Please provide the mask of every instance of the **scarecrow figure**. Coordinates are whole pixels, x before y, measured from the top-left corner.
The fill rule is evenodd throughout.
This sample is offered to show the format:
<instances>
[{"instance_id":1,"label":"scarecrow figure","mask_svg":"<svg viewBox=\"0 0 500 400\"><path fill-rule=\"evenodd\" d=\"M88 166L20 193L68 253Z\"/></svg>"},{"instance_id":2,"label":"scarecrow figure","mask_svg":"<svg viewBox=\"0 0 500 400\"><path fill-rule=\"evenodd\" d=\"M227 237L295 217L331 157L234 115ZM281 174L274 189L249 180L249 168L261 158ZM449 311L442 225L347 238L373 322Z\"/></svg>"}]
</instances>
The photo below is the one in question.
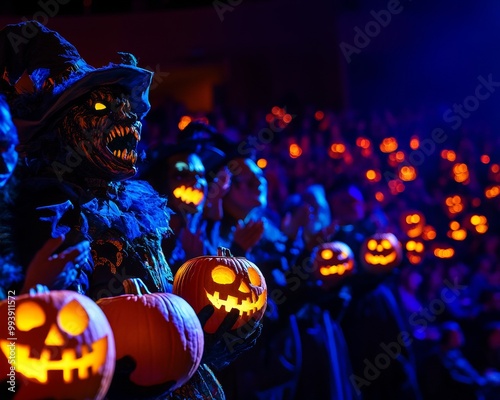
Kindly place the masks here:
<instances>
[{"instance_id":1,"label":"scarecrow figure","mask_svg":"<svg viewBox=\"0 0 500 400\"><path fill-rule=\"evenodd\" d=\"M25 265L48 238L65 235L63 248L87 239L91 244L91 257L79 263L78 277L70 288L96 299L124 294L123 280L133 277L141 278L151 292L171 292L172 274L161 248L161 239L170 232L169 223L170 212L164 199L145 181L127 181L137 173L138 146L141 136L141 120L149 110L148 93L153 73L137 66L137 60L129 53L120 53L121 61L98 69L88 65L73 46L58 34L33 21L7 26L0 32L0 67L3 73L2 90L7 97L19 135L19 150L24 162L15 210L16 227L14 237L21 265ZM202 365L190 381L167 398L223 399L224 395L218 382L206 365Z\"/></svg>"}]
</instances>

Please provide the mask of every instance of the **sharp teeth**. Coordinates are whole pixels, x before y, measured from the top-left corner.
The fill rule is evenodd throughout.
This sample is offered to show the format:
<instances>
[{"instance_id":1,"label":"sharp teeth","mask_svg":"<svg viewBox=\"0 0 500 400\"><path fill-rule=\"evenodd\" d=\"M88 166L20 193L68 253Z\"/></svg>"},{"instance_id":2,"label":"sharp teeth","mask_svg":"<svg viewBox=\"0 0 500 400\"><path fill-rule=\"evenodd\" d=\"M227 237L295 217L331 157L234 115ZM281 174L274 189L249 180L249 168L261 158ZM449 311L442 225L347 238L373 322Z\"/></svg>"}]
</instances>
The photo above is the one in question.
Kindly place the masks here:
<instances>
[{"instance_id":1,"label":"sharp teeth","mask_svg":"<svg viewBox=\"0 0 500 400\"><path fill-rule=\"evenodd\" d=\"M128 156L127 158L128 154L127 149L124 149L122 153L121 159L122 158L123 160L127 160Z\"/></svg>"},{"instance_id":2,"label":"sharp teeth","mask_svg":"<svg viewBox=\"0 0 500 400\"><path fill-rule=\"evenodd\" d=\"M111 132L110 135L113 140L114 138L115 140L116 136L115 132Z\"/></svg>"},{"instance_id":3,"label":"sharp teeth","mask_svg":"<svg viewBox=\"0 0 500 400\"><path fill-rule=\"evenodd\" d=\"M119 127L121 134L121 136L124 136L125 132L123 126L121 126Z\"/></svg>"},{"instance_id":4,"label":"sharp teeth","mask_svg":"<svg viewBox=\"0 0 500 400\"><path fill-rule=\"evenodd\" d=\"M120 158L121 158L121 150L117 150L117 157Z\"/></svg>"},{"instance_id":5,"label":"sharp teeth","mask_svg":"<svg viewBox=\"0 0 500 400\"><path fill-rule=\"evenodd\" d=\"M140 137L138 131L134 129L133 131L135 139L138 141L140 140Z\"/></svg>"},{"instance_id":6,"label":"sharp teeth","mask_svg":"<svg viewBox=\"0 0 500 400\"><path fill-rule=\"evenodd\" d=\"M125 127L125 132L126 134L130 133L130 127L126 126L128 127Z\"/></svg>"},{"instance_id":7,"label":"sharp teeth","mask_svg":"<svg viewBox=\"0 0 500 400\"><path fill-rule=\"evenodd\" d=\"M118 157L118 151L117 150L113 150L113 155L117 157Z\"/></svg>"}]
</instances>

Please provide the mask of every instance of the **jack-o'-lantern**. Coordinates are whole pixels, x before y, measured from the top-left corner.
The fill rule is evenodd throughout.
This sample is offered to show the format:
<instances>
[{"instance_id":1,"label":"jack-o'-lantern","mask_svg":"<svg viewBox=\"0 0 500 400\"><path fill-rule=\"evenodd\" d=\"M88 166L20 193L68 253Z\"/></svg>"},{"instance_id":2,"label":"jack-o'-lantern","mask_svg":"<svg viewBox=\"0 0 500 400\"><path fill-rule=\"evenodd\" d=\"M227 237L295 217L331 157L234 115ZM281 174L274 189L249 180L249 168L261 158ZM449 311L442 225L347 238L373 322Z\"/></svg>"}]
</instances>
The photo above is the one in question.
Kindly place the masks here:
<instances>
[{"instance_id":1,"label":"jack-o'-lantern","mask_svg":"<svg viewBox=\"0 0 500 400\"><path fill-rule=\"evenodd\" d=\"M204 339L200 323L192 307L182 298L171 293L149 293L143 282L137 278L124 280L125 295L99 299L97 303L107 317L115 336L117 365L109 393L112 398L128 398L138 396L153 397L166 394L181 386L189 380L199 366L203 352Z\"/></svg>"},{"instance_id":2,"label":"jack-o'-lantern","mask_svg":"<svg viewBox=\"0 0 500 400\"><path fill-rule=\"evenodd\" d=\"M465 226L472 232L478 234L483 234L487 232L489 227L487 217L483 215L473 214L467 216L464 222L464 226Z\"/></svg>"},{"instance_id":3,"label":"jack-o'-lantern","mask_svg":"<svg viewBox=\"0 0 500 400\"><path fill-rule=\"evenodd\" d=\"M467 231L461 226L459 222L455 221L451 221L449 224L450 229L448 230L447 235L449 237L453 239L458 241L462 241L466 239L467 235Z\"/></svg>"},{"instance_id":4,"label":"jack-o'-lantern","mask_svg":"<svg viewBox=\"0 0 500 400\"><path fill-rule=\"evenodd\" d=\"M170 201L170 206L177 212L186 212L191 214L196 213L202 210L206 196L208 187L205 175L205 168L199 156L193 152L179 152L181 153L171 155L168 159L166 181L168 185L168 190Z\"/></svg>"},{"instance_id":5,"label":"jack-o'-lantern","mask_svg":"<svg viewBox=\"0 0 500 400\"><path fill-rule=\"evenodd\" d=\"M375 273L383 273L391 271L394 268L399 265L402 260L402 246L394 234L388 232L386 233L376 233L365 240L362 245L360 257L364 267L368 272Z\"/></svg>"},{"instance_id":6,"label":"jack-o'-lantern","mask_svg":"<svg viewBox=\"0 0 500 400\"><path fill-rule=\"evenodd\" d=\"M400 225L403 232L410 238L415 238L421 235L423 231L426 221L424 214L422 212L414 210L410 210L402 213L400 217Z\"/></svg>"},{"instance_id":7,"label":"jack-o'-lantern","mask_svg":"<svg viewBox=\"0 0 500 400\"><path fill-rule=\"evenodd\" d=\"M2 321L0 344L0 371L3 379L10 371L15 371L15 379L8 377L9 387L14 383L16 395L14 399L103 399L110 385L115 365L115 353L114 340L111 328L104 314L90 298L71 291L46 291L12 297L0 303L0 317Z\"/></svg>"},{"instance_id":8,"label":"jack-o'-lantern","mask_svg":"<svg viewBox=\"0 0 500 400\"><path fill-rule=\"evenodd\" d=\"M443 259L448 259L452 258L455 254L455 249L452 247L448 245L444 244L436 244L433 248L433 253L436 258Z\"/></svg>"},{"instance_id":9,"label":"jack-o'-lantern","mask_svg":"<svg viewBox=\"0 0 500 400\"><path fill-rule=\"evenodd\" d=\"M325 243L315 247L312 257L313 261L313 268L314 276L317 280L322 288L328 289L337 285L341 282L348 276L353 274L355 265L353 252L349 246L342 242L337 241L333 242Z\"/></svg>"},{"instance_id":10,"label":"jack-o'-lantern","mask_svg":"<svg viewBox=\"0 0 500 400\"><path fill-rule=\"evenodd\" d=\"M204 325L203 330L208 334L214 333L231 310L235 309L239 311L239 316L232 328L232 331L248 323L252 319L258 322L263 317L267 303L267 288L265 279L258 267L254 263L243 257L233 257L227 249L219 247L217 256L203 256L194 258L185 262L177 272L174 278L173 292L186 299L198 314L206 306L211 304L214 308L214 312Z\"/></svg>"},{"instance_id":11,"label":"jack-o'-lantern","mask_svg":"<svg viewBox=\"0 0 500 400\"><path fill-rule=\"evenodd\" d=\"M414 265L420 264L424 256L425 246L423 242L419 240L412 239L407 241L405 247L406 251L406 255L409 262Z\"/></svg>"}]
</instances>

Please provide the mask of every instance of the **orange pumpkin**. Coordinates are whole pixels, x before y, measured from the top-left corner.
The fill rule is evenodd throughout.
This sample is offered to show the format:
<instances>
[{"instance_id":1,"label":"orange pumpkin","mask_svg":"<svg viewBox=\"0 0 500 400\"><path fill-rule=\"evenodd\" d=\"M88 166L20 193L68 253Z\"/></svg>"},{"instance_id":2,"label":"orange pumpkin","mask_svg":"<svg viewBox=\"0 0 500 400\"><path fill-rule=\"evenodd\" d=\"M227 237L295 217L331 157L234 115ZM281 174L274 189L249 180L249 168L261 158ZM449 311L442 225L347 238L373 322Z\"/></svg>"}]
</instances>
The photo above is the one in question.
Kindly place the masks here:
<instances>
[{"instance_id":1,"label":"orange pumpkin","mask_svg":"<svg viewBox=\"0 0 500 400\"><path fill-rule=\"evenodd\" d=\"M214 306L214 314L208 319L203 327L204 332L211 334L215 333L217 329L231 310L235 309L239 310L239 316L232 328L236 329L248 323L252 318L257 322L262 319L267 305L267 286L263 275L256 265L244 257L233 257L228 250L220 247L217 256L200 256L187 261L181 266L174 277L173 292L186 299L198 314L207 305Z\"/></svg>"},{"instance_id":2,"label":"orange pumpkin","mask_svg":"<svg viewBox=\"0 0 500 400\"><path fill-rule=\"evenodd\" d=\"M199 320L190 305L183 299L171 293L149 293L140 279L124 280L124 286L127 294L113 297L99 299L97 303L107 317L115 336L117 365L114 378L109 393L111 398L133 398L141 396L152 397L166 394L185 384L196 371L201 361L204 342L203 334Z\"/></svg>"},{"instance_id":3,"label":"orange pumpkin","mask_svg":"<svg viewBox=\"0 0 500 400\"><path fill-rule=\"evenodd\" d=\"M361 260L366 270L372 273L384 273L390 271L401 263L403 257L402 246L394 234L390 233L376 233L365 240L362 245L361 250Z\"/></svg>"},{"instance_id":4,"label":"orange pumpkin","mask_svg":"<svg viewBox=\"0 0 500 400\"><path fill-rule=\"evenodd\" d=\"M422 212L415 210L408 210L410 211L403 212L400 217L400 225L403 232L410 238L415 238L421 235L423 232L426 222L425 216Z\"/></svg>"},{"instance_id":5,"label":"orange pumpkin","mask_svg":"<svg viewBox=\"0 0 500 400\"><path fill-rule=\"evenodd\" d=\"M98 306L89 298L72 291L46 291L33 293L8 298L0 303L1 332L0 341L0 370L2 378L8 377L7 386L15 395L14 399L103 399L110 385L115 365L115 350L112 330L105 316Z\"/></svg>"},{"instance_id":6,"label":"orange pumpkin","mask_svg":"<svg viewBox=\"0 0 500 400\"><path fill-rule=\"evenodd\" d=\"M322 288L328 289L337 285L343 281L348 276L354 273L354 256L350 247L343 242L335 241L336 242L323 243L315 248L312 255L313 263L313 269L314 277L319 281Z\"/></svg>"}]
</instances>

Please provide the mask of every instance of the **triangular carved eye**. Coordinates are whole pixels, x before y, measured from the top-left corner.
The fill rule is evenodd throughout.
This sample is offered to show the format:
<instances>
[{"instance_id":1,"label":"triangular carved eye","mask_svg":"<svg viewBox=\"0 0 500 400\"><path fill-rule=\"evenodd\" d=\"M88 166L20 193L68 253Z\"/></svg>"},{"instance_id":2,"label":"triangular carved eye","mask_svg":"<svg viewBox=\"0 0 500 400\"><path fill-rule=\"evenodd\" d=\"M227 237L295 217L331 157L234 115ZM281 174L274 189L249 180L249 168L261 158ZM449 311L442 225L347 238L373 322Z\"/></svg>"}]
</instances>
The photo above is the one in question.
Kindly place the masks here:
<instances>
[{"instance_id":1,"label":"triangular carved eye","mask_svg":"<svg viewBox=\"0 0 500 400\"><path fill-rule=\"evenodd\" d=\"M87 313L80 303L76 300L72 300L61 309L58 315L58 325L62 330L70 335L75 336L81 335L87 328L89 323L89 317Z\"/></svg>"},{"instance_id":2,"label":"triangular carved eye","mask_svg":"<svg viewBox=\"0 0 500 400\"><path fill-rule=\"evenodd\" d=\"M41 306L41 305L33 301L25 301L16 306L16 326L18 330L24 331L28 331L34 328L40 327L45 324L46 318L45 312Z\"/></svg>"},{"instance_id":3,"label":"triangular carved eye","mask_svg":"<svg viewBox=\"0 0 500 400\"><path fill-rule=\"evenodd\" d=\"M257 286L261 286L261 279L260 275L254 268L250 267L248 267L248 272L250 281L252 285Z\"/></svg>"},{"instance_id":4,"label":"triangular carved eye","mask_svg":"<svg viewBox=\"0 0 500 400\"><path fill-rule=\"evenodd\" d=\"M236 275L234 271L229 268L225 266L220 265L215 267L212 271L211 275L214 282L220 284L230 284L234 282L236 278Z\"/></svg>"}]
</instances>

